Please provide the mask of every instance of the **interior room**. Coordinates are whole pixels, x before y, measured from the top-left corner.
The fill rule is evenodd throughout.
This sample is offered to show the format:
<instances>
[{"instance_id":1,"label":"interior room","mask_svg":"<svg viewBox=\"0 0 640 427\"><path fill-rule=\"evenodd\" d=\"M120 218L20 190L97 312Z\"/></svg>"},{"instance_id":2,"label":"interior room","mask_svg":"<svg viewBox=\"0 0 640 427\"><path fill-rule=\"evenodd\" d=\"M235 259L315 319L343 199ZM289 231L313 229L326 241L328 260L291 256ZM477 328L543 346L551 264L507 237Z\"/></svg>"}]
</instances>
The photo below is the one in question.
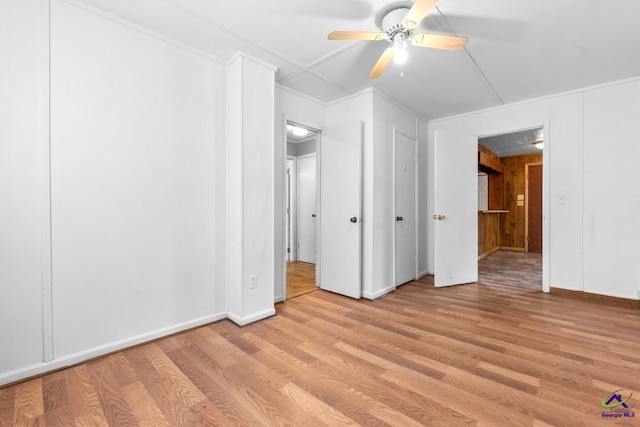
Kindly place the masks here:
<instances>
[{"instance_id":1,"label":"interior room","mask_svg":"<svg viewBox=\"0 0 640 427\"><path fill-rule=\"evenodd\" d=\"M286 276L285 282L287 299L302 295L317 289L316 282L316 247L317 223L316 219L317 191L316 145L319 138L317 130L309 129L299 124L287 123L287 133L286 196L285 216Z\"/></svg>"},{"instance_id":2,"label":"interior room","mask_svg":"<svg viewBox=\"0 0 640 427\"><path fill-rule=\"evenodd\" d=\"M640 325L640 256L636 162L640 154L640 46L640 3L630 0L616 2L475 0L374 0L303 2L296 0L2 0L0 12L0 425L592 425L608 421L632 426L640 387ZM298 274L313 286L294 297L288 280ZM296 263L310 267L302 273L287 270ZM294 127L312 133L294 138Z\"/></svg>"}]
</instances>

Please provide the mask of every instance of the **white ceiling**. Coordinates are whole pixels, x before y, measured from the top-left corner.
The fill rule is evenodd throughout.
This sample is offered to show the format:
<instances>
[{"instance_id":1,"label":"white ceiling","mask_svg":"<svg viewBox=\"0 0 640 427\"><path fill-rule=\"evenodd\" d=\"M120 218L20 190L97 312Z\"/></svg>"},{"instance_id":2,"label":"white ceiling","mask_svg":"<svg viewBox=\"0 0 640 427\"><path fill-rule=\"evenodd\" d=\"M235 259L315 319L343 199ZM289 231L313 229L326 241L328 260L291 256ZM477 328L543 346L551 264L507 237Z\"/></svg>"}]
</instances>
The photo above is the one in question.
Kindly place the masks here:
<instances>
[{"instance_id":1,"label":"white ceiling","mask_svg":"<svg viewBox=\"0 0 640 427\"><path fill-rule=\"evenodd\" d=\"M388 0L81 0L86 3L212 54L224 60L241 50L277 66L276 82L324 101L330 101L372 86L426 119L437 118L640 75L640 0L441 0L431 15L421 23L420 31L468 36L470 41L462 51L443 51L411 46L403 78L397 65L391 64L380 79L371 80L367 77L378 57L388 45L386 41L328 41L327 34L333 30L378 31L375 22L377 12L395 1Z\"/></svg>"},{"instance_id":2,"label":"white ceiling","mask_svg":"<svg viewBox=\"0 0 640 427\"><path fill-rule=\"evenodd\" d=\"M505 157L540 152L540 149L536 148L533 144L539 141L544 141L543 134L543 128L530 129L496 135L488 136L479 138L478 142L498 155L498 157Z\"/></svg>"}]
</instances>

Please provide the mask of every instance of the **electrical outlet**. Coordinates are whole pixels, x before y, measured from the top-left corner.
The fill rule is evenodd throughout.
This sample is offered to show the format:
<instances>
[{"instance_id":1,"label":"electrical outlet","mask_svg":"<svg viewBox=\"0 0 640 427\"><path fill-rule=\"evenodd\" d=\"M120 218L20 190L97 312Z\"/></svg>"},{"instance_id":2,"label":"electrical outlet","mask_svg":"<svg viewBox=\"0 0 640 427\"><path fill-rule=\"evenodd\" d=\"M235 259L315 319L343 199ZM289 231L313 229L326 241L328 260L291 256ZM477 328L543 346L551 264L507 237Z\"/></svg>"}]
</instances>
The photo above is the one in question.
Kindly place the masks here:
<instances>
[{"instance_id":1,"label":"electrical outlet","mask_svg":"<svg viewBox=\"0 0 640 427\"><path fill-rule=\"evenodd\" d=\"M252 275L249 277L250 281L250 289L254 289L257 288L257 277L256 275Z\"/></svg>"}]
</instances>

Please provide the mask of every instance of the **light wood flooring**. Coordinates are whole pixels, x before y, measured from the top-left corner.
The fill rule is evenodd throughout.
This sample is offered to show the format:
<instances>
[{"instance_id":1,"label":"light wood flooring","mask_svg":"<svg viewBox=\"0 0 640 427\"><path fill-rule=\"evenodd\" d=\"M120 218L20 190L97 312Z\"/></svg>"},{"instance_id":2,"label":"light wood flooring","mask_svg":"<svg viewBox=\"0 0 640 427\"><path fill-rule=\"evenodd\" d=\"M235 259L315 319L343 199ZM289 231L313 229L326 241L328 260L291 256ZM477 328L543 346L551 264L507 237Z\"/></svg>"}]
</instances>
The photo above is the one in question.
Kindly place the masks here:
<instances>
[{"instance_id":1,"label":"light wood flooring","mask_svg":"<svg viewBox=\"0 0 640 427\"><path fill-rule=\"evenodd\" d=\"M540 291L542 290L542 255L534 253L509 251L499 251L479 261L478 266L478 281L489 285L496 284L515 286Z\"/></svg>"},{"instance_id":2,"label":"light wood flooring","mask_svg":"<svg viewBox=\"0 0 640 427\"><path fill-rule=\"evenodd\" d=\"M289 299L295 297L314 291L318 290L318 288L315 284L316 280L316 268L315 264L300 262L287 262L286 266L287 270L286 293L286 298Z\"/></svg>"},{"instance_id":3,"label":"light wood flooring","mask_svg":"<svg viewBox=\"0 0 640 427\"><path fill-rule=\"evenodd\" d=\"M637 307L596 303L564 295L545 294L527 287L489 282L486 275L481 283L435 289L430 276L408 284L376 301L355 300L323 291L311 292L276 306L278 315L241 328L225 320L15 385L0 390L0 426L40 425L183 426L193 425L394 426L601 426L638 426L640 422L640 311ZM629 405L635 418L604 419L613 413L600 405L604 397L618 389L623 399L633 392Z\"/></svg>"}]
</instances>

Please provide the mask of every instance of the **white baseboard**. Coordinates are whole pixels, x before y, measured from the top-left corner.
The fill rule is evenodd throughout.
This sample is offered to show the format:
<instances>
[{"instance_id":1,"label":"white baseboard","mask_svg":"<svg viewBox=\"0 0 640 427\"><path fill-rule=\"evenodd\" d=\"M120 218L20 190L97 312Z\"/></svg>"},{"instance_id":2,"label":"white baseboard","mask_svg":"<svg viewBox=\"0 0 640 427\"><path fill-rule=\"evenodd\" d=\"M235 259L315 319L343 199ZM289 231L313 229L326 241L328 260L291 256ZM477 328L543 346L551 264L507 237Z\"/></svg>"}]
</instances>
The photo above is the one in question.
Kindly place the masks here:
<instances>
[{"instance_id":1,"label":"white baseboard","mask_svg":"<svg viewBox=\"0 0 640 427\"><path fill-rule=\"evenodd\" d=\"M396 288L395 286L392 286L388 287L373 293L364 292L362 293L362 297L367 299L374 300L379 298L395 290Z\"/></svg>"},{"instance_id":2,"label":"white baseboard","mask_svg":"<svg viewBox=\"0 0 640 427\"><path fill-rule=\"evenodd\" d=\"M55 358L49 362L37 364L0 374L0 386L11 383L42 374L81 363L85 361L133 346L196 327L224 319L228 316L223 312L203 317L146 333L79 352Z\"/></svg>"},{"instance_id":3,"label":"white baseboard","mask_svg":"<svg viewBox=\"0 0 640 427\"><path fill-rule=\"evenodd\" d=\"M227 315L228 319L240 326L244 326L251 323L258 321L276 314L275 308L271 308L261 312L255 313L249 316L241 317L229 312Z\"/></svg>"}]
</instances>

